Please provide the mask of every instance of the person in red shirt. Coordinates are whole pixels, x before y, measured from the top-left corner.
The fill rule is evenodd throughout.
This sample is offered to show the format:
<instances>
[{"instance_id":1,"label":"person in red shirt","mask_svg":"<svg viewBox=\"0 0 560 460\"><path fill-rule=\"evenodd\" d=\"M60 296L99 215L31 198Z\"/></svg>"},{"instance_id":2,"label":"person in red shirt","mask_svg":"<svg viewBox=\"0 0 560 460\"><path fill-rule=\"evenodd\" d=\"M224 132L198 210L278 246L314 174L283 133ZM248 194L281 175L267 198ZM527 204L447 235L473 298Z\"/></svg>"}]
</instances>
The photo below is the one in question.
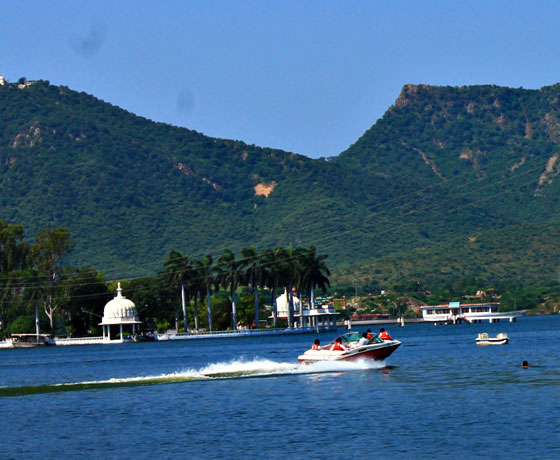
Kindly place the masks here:
<instances>
[{"instance_id":1,"label":"person in red shirt","mask_svg":"<svg viewBox=\"0 0 560 460\"><path fill-rule=\"evenodd\" d=\"M315 339L314 344L312 346L312 350L320 350L321 348L320 344L320 340L319 339Z\"/></svg>"},{"instance_id":2,"label":"person in red shirt","mask_svg":"<svg viewBox=\"0 0 560 460\"><path fill-rule=\"evenodd\" d=\"M345 351L346 349L342 343L342 339L339 337L338 337L333 344L330 349L332 351Z\"/></svg>"},{"instance_id":3,"label":"person in red shirt","mask_svg":"<svg viewBox=\"0 0 560 460\"><path fill-rule=\"evenodd\" d=\"M388 333L384 328L383 328L380 329L379 337L384 341L391 341L392 339Z\"/></svg>"}]
</instances>

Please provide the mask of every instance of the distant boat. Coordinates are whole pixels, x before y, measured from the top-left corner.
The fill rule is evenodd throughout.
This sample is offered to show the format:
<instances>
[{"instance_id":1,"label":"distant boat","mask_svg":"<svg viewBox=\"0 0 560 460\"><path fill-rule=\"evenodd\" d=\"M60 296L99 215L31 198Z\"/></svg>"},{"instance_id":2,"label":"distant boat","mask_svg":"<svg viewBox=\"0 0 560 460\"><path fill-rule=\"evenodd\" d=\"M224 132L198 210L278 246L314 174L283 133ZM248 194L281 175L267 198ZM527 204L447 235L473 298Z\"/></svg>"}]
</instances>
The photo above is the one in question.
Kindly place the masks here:
<instances>
[{"instance_id":1,"label":"distant boat","mask_svg":"<svg viewBox=\"0 0 560 460\"><path fill-rule=\"evenodd\" d=\"M495 337L489 337L487 333L479 333L477 338L475 339L476 345L484 346L493 345L504 345L509 343L509 339L506 333L500 333Z\"/></svg>"},{"instance_id":2,"label":"distant boat","mask_svg":"<svg viewBox=\"0 0 560 460\"><path fill-rule=\"evenodd\" d=\"M12 334L10 338L8 338L0 343L0 348L29 348L46 345L46 340L49 335L43 334Z\"/></svg>"},{"instance_id":3,"label":"distant boat","mask_svg":"<svg viewBox=\"0 0 560 460\"><path fill-rule=\"evenodd\" d=\"M5 339L7 340L0 341L0 349L5 348L14 348L14 345L12 340L10 339Z\"/></svg>"},{"instance_id":4,"label":"distant boat","mask_svg":"<svg viewBox=\"0 0 560 460\"><path fill-rule=\"evenodd\" d=\"M158 340L157 336L155 333L149 332L143 332L145 333L135 334L133 337L133 341L136 342L154 342Z\"/></svg>"}]
</instances>

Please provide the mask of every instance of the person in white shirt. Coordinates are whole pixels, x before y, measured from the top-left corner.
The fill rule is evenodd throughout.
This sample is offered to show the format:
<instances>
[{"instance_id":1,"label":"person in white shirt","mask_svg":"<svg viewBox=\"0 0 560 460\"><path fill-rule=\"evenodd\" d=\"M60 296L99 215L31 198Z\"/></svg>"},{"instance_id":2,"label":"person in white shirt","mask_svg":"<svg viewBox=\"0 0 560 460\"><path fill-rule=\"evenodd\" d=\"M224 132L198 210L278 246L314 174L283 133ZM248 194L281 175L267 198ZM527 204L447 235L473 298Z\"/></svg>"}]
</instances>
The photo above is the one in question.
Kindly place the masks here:
<instances>
[{"instance_id":1,"label":"person in white shirt","mask_svg":"<svg viewBox=\"0 0 560 460\"><path fill-rule=\"evenodd\" d=\"M358 343L359 346L363 346L368 344L369 343L369 339L366 332L364 332Z\"/></svg>"}]
</instances>

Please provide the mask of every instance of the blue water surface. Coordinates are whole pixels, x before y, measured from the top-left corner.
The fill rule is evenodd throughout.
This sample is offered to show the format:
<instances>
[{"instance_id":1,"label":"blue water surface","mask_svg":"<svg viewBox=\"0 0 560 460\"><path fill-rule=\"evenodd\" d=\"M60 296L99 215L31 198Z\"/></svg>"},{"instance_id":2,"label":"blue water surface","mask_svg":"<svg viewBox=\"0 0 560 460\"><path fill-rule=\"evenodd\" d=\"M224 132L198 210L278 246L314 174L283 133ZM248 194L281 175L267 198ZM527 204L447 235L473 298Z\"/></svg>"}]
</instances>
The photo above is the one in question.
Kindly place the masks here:
<instances>
[{"instance_id":1,"label":"blue water surface","mask_svg":"<svg viewBox=\"0 0 560 460\"><path fill-rule=\"evenodd\" d=\"M324 368L311 373L297 365L297 356L307 349L315 336L255 337L174 342L0 350L0 388L40 388L30 394L0 397L0 458L132 458L335 458L380 457L385 459L512 458L537 459L559 459L560 451L560 316L521 318L515 323L439 326L417 324L389 328L390 334L404 343L382 366ZM473 341L479 332L508 333L510 345L478 348ZM54 384L76 384L93 381L92 389L67 390ZM139 377L146 377L151 385L129 385ZM115 382L114 386L96 387L94 382ZM320 334L323 343L332 340L334 334ZM527 360L534 367L521 369L522 360ZM42 388L57 388L56 392L43 392Z\"/></svg>"}]
</instances>

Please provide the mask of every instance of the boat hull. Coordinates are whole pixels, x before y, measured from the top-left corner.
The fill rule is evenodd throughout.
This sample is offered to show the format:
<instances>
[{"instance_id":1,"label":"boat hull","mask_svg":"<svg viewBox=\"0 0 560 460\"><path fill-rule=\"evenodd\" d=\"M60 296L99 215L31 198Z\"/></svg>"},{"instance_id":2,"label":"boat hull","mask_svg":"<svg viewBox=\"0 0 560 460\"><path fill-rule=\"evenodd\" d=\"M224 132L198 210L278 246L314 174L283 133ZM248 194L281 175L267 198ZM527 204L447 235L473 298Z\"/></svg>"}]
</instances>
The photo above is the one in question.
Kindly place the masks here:
<instances>
[{"instance_id":1,"label":"boat hull","mask_svg":"<svg viewBox=\"0 0 560 460\"><path fill-rule=\"evenodd\" d=\"M475 340L476 345L482 346L503 345L507 344L510 341L506 333L500 333L495 337L491 337L486 333L480 333Z\"/></svg>"},{"instance_id":2,"label":"boat hull","mask_svg":"<svg viewBox=\"0 0 560 460\"><path fill-rule=\"evenodd\" d=\"M481 346L482 346L503 345L508 344L509 340L507 338L503 339L476 339L476 345Z\"/></svg>"},{"instance_id":3,"label":"boat hull","mask_svg":"<svg viewBox=\"0 0 560 460\"><path fill-rule=\"evenodd\" d=\"M401 344L399 341L393 340L378 344L360 347L345 351L315 350L309 350L297 358L300 363L308 364L323 361L351 361L364 359L369 360L383 361L393 353Z\"/></svg>"}]
</instances>

